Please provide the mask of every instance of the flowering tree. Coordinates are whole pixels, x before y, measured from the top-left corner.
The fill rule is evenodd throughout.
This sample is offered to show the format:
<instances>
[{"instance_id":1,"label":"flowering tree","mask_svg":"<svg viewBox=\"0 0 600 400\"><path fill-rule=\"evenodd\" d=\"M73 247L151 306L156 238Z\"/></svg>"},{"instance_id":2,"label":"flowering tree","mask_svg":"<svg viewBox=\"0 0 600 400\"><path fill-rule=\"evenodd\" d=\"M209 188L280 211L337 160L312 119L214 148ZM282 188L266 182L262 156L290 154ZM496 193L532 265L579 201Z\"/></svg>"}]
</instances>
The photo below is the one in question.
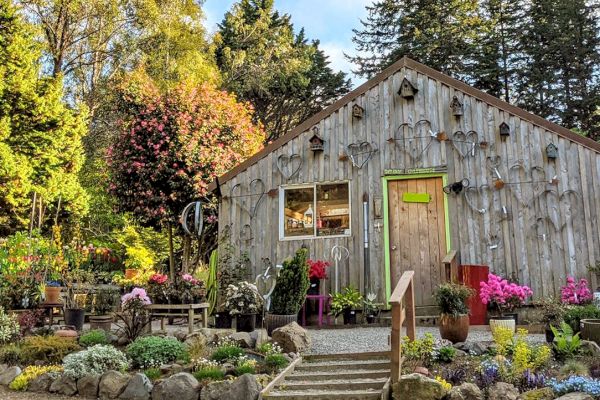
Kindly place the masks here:
<instances>
[{"instance_id":1,"label":"flowering tree","mask_svg":"<svg viewBox=\"0 0 600 400\"><path fill-rule=\"evenodd\" d=\"M527 298L533 295L532 290L527 286L521 286L515 283L509 282L499 276L489 273L487 282L480 282L480 296L482 303L493 307L497 307L501 314L505 312L513 310L514 308L523 304Z\"/></svg>"}]
</instances>

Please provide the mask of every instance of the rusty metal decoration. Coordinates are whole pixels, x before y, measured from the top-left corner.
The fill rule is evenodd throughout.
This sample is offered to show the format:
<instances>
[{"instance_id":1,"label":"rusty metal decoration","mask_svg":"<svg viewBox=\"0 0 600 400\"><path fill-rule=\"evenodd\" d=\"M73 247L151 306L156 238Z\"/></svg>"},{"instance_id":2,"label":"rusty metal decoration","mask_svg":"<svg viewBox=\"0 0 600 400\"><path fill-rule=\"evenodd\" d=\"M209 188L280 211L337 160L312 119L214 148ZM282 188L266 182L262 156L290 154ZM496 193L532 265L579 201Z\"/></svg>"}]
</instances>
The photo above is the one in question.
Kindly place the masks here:
<instances>
[{"instance_id":1,"label":"rusty metal decoration","mask_svg":"<svg viewBox=\"0 0 600 400\"><path fill-rule=\"evenodd\" d=\"M285 154L281 154L277 159L277 167L280 173L286 181L290 179L296 175L300 170L302 166L303 162L303 157L299 154L293 154L289 155Z\"/></svg>"},{"instance_id":2,"label":"rusty metal decoration","mask_svg":"<svg viewBox=\"0 0 600 400\"><path fill-rule=\"evenodd\" d=\"M199 238L201 235L203 228L203 213L202 204L199 200L188 204L184 209L181 214L180 219L181 224L184 231L187 235L192 236Z\"/></svg>"},{"instance_id":3,"label":"rusty metal decoration","mask_svg":"<svg viewBox=\"0 0 600 400\"><path fill-rule=\"evenodd\" d=\"M499 171L501 163L501 157L497 155L493 155L486 158L486 165L488 169L492 172L494 181L494 187L498 190L504 187L505 183Z\"/></svg>"},{"instance_id":4,"label":"rusty metal decoration","mask_svg":"<svg viewBox=\"0 0 600 400\"><path fill-rule=\"evenodd\" d=\"M462 131L454 131L450 140L452 146L460 156L462 160L467 157L474 157L476 150L480 144L479 140L479 136L477 132L472 130L467 132L466 134Z\"/></svg>"},{"instance_id":5,"label":"rusty metal decoration","mask_svg":"<svg viewBox=\"0 0 600 400\"><path fill-rule=\"evenodd\" d=\"M348 157L351 161L352 165L359 169L362 169L378 150L376 144L364 141L362 142L358 142L352 143L347 146L346 153Z\"/></svg>"},{"instance_id":6,"label":"rusty metal decoration","mask_svg":"<svg viewBox=\"0 0 600 400\"><path fill-rule=\"evenodd\" d=\"M472 186L468 187L463 191L463 195L467 204L472 210L482 214L486 213L490 208L492 204L493 196L493 192L491 188L488 184L483 184L479 186Z\"/></svg>"},{"instance_id":7,"label":"rusty metal decoration","mask_svg":"<svg viewBox=\"0 0 600 400\"><path fill-rule=\"evenodd\" d=\"M266 187L264 183L259 177L251 181L246 191L246 185L239 183L235 185L231 188L229 196L224 197L224 199L239 199L238 203L241 208L249 214L252 220L256 215L257 210L266 193ZM256 198L258 199L253 203L247 204L246 199L251 199Z\"/></svg>"}]
</instances>

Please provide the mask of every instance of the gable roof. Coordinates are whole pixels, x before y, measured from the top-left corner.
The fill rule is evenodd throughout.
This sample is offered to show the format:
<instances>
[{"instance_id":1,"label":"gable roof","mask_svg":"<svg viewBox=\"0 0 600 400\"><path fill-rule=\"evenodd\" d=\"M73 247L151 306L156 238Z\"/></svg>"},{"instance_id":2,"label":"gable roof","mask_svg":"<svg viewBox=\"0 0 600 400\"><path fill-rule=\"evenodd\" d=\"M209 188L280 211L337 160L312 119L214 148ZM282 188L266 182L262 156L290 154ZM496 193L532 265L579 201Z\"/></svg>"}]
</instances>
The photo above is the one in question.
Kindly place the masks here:
<instances>
[{"instance_id":1,"label":"gable roof","mask_svg":"<svg viewBox=\"0 0 600 400\"><path fill-rule=\"evenodd\" d=\"M540 127L554 132L558 135L596 152L600 153L600 143L586 137L579 135L568 129L499 99L493 96L405 56L372 78L321 111L315 114L244 161L226 173L219 177L209 185L209 191L215 191L218 179L219 185L225 183L263 158L273 151L281 147L305 132L325 118L329 116L403 68L408 68L437 80L446 85L518 117Z\"/></svg>"}]
</instances>

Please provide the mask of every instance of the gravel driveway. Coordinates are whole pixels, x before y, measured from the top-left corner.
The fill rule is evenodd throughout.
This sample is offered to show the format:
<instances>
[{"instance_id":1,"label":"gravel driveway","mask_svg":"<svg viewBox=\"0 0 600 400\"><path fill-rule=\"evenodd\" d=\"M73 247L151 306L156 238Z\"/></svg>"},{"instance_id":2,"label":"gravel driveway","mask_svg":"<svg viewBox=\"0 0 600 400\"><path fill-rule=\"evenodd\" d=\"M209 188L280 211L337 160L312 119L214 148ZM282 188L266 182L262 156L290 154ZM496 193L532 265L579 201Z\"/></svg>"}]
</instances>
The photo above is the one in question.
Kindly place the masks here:
<instances>
[{"instance_id":1,"label":"gravel driveway","mask_svg":"<svg viewBox=\"0 0 600 400\"><path fill-rule=\"evenodd\" d=\"M308 329L312 340L312 346L308 354L352 353L365 352L384 351L389 350L388 340L391 330L389 327L372 327L358 328L347 329ZM469 333L468 341L488 341L492 340L491 334L488 329L471 329ZM437 327L417 327L417 337L421 337L428 332L439 338L439 331ZM533 342L545 342L544 335L536 334L529 334L528 339Z\"/></svg>"}]
</instances>

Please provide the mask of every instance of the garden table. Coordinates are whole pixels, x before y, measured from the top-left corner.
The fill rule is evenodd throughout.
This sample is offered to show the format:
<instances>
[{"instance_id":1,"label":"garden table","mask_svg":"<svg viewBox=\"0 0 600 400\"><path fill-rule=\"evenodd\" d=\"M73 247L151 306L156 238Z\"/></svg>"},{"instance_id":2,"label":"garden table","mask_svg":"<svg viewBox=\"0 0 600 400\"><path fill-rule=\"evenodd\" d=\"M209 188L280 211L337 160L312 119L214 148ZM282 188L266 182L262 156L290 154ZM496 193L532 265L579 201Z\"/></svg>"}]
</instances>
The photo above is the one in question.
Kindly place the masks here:
<instances>
[{"instance_id":1,"label":"garden table","mask_svg":"<svg viewBox=\"0 0 600 400\"><path fill-rule=\"evenodd\" d=\"M199 303L195 304L151 304L144 307L150 312L150 323L149 329L152 330L152 324L151 322L153 317L161 317L161 330L165 330L165 318L184 317L188 317L188 329L189 333L192 333L194 329L194 324L196 319L202 319L202 327L207 328L208 326L208 313L209 303ZM195 313L201 310L201 314L197 314Z\"/></svg>"},{"instance_id":2,"label":"garden table","mask_svg":"<svg viewBox=\"0 0 600 400\"><path fill-rule=\"evenodd\" d=\"M56 303L50 303L44 302L40 304L39 303L39 308L44 309L44 311L45 315L49 315L48 316L49 325L51 328L54 323L54 317L55 315L54 310L57 309L59 310L58 318L62 317L62 320L64 320L64 305L62 302Z\"/></svg>"},{"instance_id":3,"label":"garden table","mask_svg":"<svg viewBox=\"0 0 600 400\"><path fill-rule=\"evenodd\" d=\"M330 317L329 313L330 307L329 308L330 299L330 295L324 295L318 294L320 295L307 295L304 303L302 307L302 326L306 326L306 302L311 299L318 300L318 326L321 327L323 319L323 313L325 310L327 317L327 325L330 325Z\"/></svg>"}]
</instances>

